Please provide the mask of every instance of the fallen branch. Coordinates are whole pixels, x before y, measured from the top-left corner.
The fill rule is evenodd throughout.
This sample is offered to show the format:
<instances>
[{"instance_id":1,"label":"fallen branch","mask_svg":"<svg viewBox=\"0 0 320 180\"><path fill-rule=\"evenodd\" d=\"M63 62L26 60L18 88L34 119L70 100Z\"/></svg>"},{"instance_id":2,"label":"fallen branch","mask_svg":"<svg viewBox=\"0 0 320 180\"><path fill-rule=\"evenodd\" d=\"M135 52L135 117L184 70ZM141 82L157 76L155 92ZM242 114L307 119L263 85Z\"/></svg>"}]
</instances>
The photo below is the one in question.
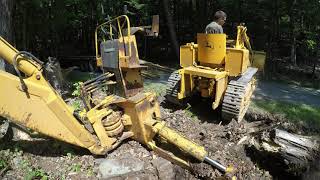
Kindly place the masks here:
<instances>
[{"instance_id":1,"label":"fallen branch","mask_svg":"<svg viewBox=\"0 0 320 180\"><path fill-rule=\"evenodd\" d=\"M170 73L176 70L177 69L170 68L165 66L161 66L161 65L150 62L143 60L140 59L139 61L141 65L143 65L147 66L151 68L156 68L154 69L160 70L166 72L170 72Z\"/></svg>"}]
</instances>

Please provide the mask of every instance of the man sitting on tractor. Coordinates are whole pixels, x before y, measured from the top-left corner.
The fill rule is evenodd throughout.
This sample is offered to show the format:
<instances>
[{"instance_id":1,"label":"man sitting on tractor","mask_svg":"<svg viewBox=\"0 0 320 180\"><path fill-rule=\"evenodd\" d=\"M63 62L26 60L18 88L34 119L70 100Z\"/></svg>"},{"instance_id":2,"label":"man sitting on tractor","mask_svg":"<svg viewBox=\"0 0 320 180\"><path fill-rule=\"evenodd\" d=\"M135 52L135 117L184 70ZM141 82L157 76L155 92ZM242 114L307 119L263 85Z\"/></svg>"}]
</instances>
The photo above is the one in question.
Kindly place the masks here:
<instances>
[{"instance_id":1,"label":"man sitting on tractor","mask_svg":"<svg viewBox=\"0 0 320 180\"><path fill-rule=\"evenodd\" d=\"M226 18L227 16L225 12L221 11L217 11L214 15L214 21L213 21L209 24L206 26L205 31L206 34L223 34L223 30L222 26L225 24Z\"/></svg>"}]
</instances>

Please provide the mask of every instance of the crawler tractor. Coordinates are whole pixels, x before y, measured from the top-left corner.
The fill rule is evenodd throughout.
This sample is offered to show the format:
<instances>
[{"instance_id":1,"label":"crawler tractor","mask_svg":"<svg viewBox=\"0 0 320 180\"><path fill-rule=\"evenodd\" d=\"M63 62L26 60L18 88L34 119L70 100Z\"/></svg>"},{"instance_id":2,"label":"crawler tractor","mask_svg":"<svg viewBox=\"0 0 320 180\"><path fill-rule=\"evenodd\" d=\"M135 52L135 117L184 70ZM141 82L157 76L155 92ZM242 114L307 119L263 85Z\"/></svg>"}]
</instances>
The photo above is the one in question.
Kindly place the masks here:
<instances>
[{"instance_id":1,"label":"crawler tractor","mask_svg":"<svg viewBox=\"0 0 320 180\"><path fill-rule=\"evenodd\" d=\"M16 123L53 138L88 149L94 154L103 155L116 148L125 140L129 138L138 141L165 158L186 168L190 167L190 159L207 162L224 173L232 170L226 167L208 157L207 151L201 146L185 138L172 129L166 126L164 121L161 121L159 104L156 97L153 93L143 92L143 80L141 76L141 68L137 48L135 38L130 32L130 23L127 16L120 16L97 27L95 40L98 65L104 70L100 76L85 82L81 85L81 97L85 108L80 111L76 111L66 104L45 78L43 74L43 63L30 53L17 50L0 36L0 57L14 66L17 76L1 70L0 71L0 117L9 119L12 123Z\"/></svg>"},{"instance_id":2,"label":"crawler tractor","mask_svg":"<svg viewBox=\"0 0 320 180\"><path fill-rule=\"evenodd\" d=\"M222 119L227 120L236 119L239 123L243 118L249 105L251 96L255 88L255 81L254 76L258 69L250 66L253 55L249 39L246 33L247 29L243 26L237 26L237 39L234 41L228 41L230 45L227 46L226 34L197 34L197 44L189 43L180 47L180 63L181 69L172 73L168 80L166 95L167 101L179 105L183 104L187 99L197 93L201 94L201 97L210 99L212 103L212 109L216 109L222 104Z\"/></svg>"}]
</instances>

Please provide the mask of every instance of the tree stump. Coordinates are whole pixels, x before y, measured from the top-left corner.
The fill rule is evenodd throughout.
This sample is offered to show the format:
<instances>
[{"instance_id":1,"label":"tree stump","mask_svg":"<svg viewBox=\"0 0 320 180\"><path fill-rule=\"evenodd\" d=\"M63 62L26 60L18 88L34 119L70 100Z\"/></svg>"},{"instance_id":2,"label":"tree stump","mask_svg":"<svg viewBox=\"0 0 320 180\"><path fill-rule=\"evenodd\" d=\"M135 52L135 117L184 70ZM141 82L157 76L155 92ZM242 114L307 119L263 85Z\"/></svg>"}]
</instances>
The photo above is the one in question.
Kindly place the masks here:
<instances>
[{"instance_id":1,"label":"tree stump","mask_svg":"<svg viewBox=\"0 0 320 180\"><path fill-rule=\"evenodd\" d=\"M286 131L278 129L275 129L271 131L266 131L262 132L259 136L252 139L249 146L249 155L251 155L255 161L256 160L258 164L271 172L278 174L283 173L287 173L290 175L299 176L305 172L313 163L319 155L319 140L317 137L307 136L303 136L295 134L290 133Z\"/></svg>"},{"instance_id":2,"label":"tree stump","mask_svg":"<svg viewBox=\"0 0 320 180\"><path fill-rule=\"evenodd\" d=\"M60 65L59 61L55 58L49 57L48 59L48 63L46 63L45 70L45 74L46 78L55 90L62 96L68 91L67 84L64 78Z\"/></svg>"}]
</instances>

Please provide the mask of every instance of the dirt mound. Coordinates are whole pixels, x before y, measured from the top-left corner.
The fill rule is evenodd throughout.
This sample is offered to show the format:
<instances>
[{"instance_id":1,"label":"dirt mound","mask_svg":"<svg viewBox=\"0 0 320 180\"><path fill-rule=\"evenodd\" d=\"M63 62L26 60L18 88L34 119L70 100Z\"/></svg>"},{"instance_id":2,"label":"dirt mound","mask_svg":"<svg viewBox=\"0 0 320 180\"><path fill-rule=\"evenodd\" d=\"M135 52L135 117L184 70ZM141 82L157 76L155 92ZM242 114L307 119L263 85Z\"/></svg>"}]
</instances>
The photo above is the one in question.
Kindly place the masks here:
<instances>
[{"instance_id":1,"label":"dirt mound","mask_svg":"<svg viewBox=\"0 0 320 180\"><path fill-rule=\"evenodd\" d=\"M162 112L168 126L172 127L188 138L205 147L208 151L210 157L227 166L232 165L236 170L235 175L240 179L267 179L271 178L269 174L255 166L253 162L247 156L244 147L244 143L239 141L248 134L248 130L245 125L249 123L245 121L240 124L235 121L230 122L229 124L224 126L219 124L203 122L195 118L189 117L184 110L178 110L174 112L170 112L170 109L164 109L163 107ZM193 164L194 171L198 178L214 179L223 175L217 169L212 169L209 165L202 163L198 164Z\"/></svg>"}]
</instances>

